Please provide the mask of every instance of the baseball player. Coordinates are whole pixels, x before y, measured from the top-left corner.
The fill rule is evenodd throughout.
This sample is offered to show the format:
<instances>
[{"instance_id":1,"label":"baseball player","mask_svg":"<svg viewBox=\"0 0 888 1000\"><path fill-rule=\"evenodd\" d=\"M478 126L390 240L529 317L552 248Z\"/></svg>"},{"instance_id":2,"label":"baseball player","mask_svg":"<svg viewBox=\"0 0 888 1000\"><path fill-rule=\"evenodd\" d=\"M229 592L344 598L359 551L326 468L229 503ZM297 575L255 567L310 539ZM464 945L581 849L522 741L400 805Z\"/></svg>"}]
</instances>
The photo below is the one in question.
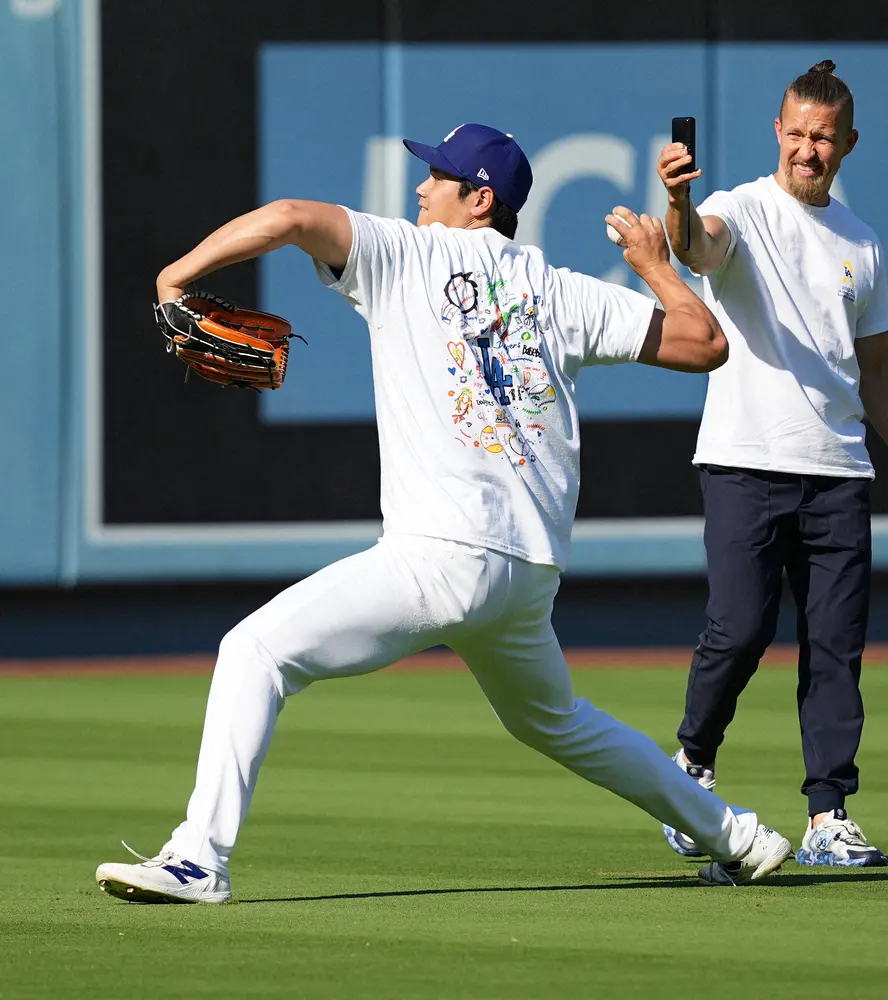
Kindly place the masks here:
<instances>
[{"instance_id":1,"label":"baseball player","mask_svg":"<svg viewBox=\"0 0 888 1000\"><path fill-rule=\"evenodd\" d=\"M729 885L762 877L777 869L793 848L746 809L730 808L678 768L651 740L573 695L568 668L549 619L566 560L578 492L579 425L573 386L582 366L634 361L684 371L708 371L726 360L726 342L712 314L672 270L661 222L619 207L606 220L624 236L626 259L664 306L641 294L548 264L538 249L513 242L518 214L532 186L531 166L514 138L487 126L466 123L435 146L404 142L431 170L418 188L418 224L378 218L326 203L279 200L229 222L158 275L158 302L176 300L186 285L228 265L293 244L312 257L319 279L359 312L369 326L381 457L383 536L373 548L342 560L287 589L235 627L221 642L207 707L196 781L185 818L159 853L139 864L102 864L95 875L104 890L129 901L224 902L230 898L229 861L284 699L317 680L368 673L435 645L446 644L466 662L505 728L524 743L694 837L714 860L700 871L704 882Z\"/></svg>"},{"instance_id":2,"label":"baseball player","mask_svg":"<svg viewBox=\"0 0 888 1000\"><path fill-rule=\"evenodd\" d=\"M711 376L694 460L702 478L709 585L708 624L693 655L676 763L707 787L714 788L716 756L741 694L775 634L784 568L798 608L799 670L798 707L806 774L801 790L807 800L808 822L796 860L801 864L845 867L886 866L888 860L846 813L846 798L858 790L857 752L865 716L859 687L869 604L871 549L869 491L874 472L865 444L864 411L883 439L888 440L888 291L883 248L874 232L829 194L833 180L857 141L851 92L827 59L796 79L786 90L775 126L780 158L776 173L711 196L696 210L686 184L702 172L681 175L691 159L679 144L664 148L658 172L670 195L666 223L678 259L705 277L705 295L731 340L731 361ZM664 834L673 850L692 857L698 850L682 831L667 824ZM681 235L689 222L692 237L687 251Z\"/></svg>"}]
</instances>

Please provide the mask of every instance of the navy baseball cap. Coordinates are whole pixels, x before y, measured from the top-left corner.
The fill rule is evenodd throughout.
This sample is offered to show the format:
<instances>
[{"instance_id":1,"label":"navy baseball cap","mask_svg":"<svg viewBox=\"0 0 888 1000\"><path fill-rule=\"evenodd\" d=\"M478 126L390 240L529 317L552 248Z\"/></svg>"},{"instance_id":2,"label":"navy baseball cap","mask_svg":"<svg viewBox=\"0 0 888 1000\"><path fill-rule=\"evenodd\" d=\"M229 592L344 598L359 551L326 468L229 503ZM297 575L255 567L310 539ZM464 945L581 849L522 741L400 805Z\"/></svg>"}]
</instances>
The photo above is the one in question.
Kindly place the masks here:
<instances>
[{"instance_id":1,"label":"navy baseball cap","mask_svg":"<svg viewBox=\"0 0 888 1000\"><path fill-rule=\"evenodd\" d=\"M456 128L436 147L404 139L404 144L411 153L438 170L492 189L500 201L517 213L525 203L532 185L532 171L526 156L512 136L482 124L464 124Z\"/></svg>"}]
</instances>

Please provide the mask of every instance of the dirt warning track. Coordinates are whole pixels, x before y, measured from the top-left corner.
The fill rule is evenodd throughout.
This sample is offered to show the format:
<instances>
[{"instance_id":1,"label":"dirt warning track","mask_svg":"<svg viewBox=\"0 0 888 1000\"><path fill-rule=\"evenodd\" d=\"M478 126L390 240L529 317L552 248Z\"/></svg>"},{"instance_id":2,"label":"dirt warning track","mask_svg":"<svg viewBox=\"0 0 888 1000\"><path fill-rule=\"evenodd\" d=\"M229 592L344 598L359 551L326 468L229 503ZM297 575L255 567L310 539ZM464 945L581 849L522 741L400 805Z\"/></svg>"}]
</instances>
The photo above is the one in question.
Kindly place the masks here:
<instances>
[{"instance_id":1,"label":"dirt warning track","mask_svg":"<svg viewBox=\"0 0 888 1000\"><path fill-rule=\"evenodd\" d=\"M143 674L170 675L210 674L215 660L214 654L187 654L183 655L122 656L80 658L28 659L0 659L0 677L35 677ZM692 649L684 647L598 648L565 648L565 655L570 666L575 669L624 669L659 668L688 669ZM406 658L386 669L408 671L465 669L463 662L454 654L446 650L433 650ZM797 661L797 646L786 644L773 646L766 654L762 662L764 667L794 667ZM866 651L864 666L888 665L888 644L872 644Z\"/></svg>"}]
</instances>

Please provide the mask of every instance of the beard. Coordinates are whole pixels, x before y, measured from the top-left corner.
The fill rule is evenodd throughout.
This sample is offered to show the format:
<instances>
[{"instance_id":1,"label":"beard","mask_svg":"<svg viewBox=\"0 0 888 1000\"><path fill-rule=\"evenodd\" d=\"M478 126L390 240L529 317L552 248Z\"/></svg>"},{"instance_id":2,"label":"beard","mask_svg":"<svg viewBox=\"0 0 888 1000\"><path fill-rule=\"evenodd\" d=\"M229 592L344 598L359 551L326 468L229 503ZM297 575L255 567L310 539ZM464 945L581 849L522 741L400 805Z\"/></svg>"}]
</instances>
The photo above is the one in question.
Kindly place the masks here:
<instances>
[{"instance_id":1,"label":"beard","mask_svg":"<svg viewBox=\"0 0 888 1000\"><path fill-rule=\"evenodd\" d=\"M793 164L789 163L784 169L784 176L788 191L800 201L807 204L820 205L827 201L830 184L822 165L818 164L814 169L819 171L810 177L801 177L793 169Z\"/></svg>"}]
</instances>

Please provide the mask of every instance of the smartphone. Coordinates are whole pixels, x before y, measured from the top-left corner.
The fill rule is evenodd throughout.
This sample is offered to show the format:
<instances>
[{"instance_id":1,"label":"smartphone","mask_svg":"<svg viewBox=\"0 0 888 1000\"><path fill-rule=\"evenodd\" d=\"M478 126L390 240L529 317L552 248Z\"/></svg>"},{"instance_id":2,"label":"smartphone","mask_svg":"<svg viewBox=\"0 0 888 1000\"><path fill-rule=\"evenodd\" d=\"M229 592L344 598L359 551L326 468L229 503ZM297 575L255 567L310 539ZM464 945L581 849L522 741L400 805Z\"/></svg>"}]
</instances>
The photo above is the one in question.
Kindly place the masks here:
<instances>
[{"instance_id":1,"label":"smartphone","mask_svg":"<svg viewBox=\"0 0 888 1000\"><path fill-rule=\"evenodd\" d=\"M673 117L672 122L672 142L682 142L687 148L689 153L692 158L691 163L682 170L682 174L695 172L696 168L695 150L696 146L696 120L692 117Z\"/></svg>"},{"instance_id":2,"label":"smartphone","mask_svg":"<svg viewBox=\"0 0 888 1000\"><path fill-rule=\"evenodd\" d=\"M684 143L691 157L691 161L678 176L696 171L696 159L695 155L696 143L696 122L694 117L673 117L672 122L672 141ZM685 251L689 250L691 243L691 214L687 210L684 215L684 223L682 237L682 244Z\"/></svg>"}]
</instances>

